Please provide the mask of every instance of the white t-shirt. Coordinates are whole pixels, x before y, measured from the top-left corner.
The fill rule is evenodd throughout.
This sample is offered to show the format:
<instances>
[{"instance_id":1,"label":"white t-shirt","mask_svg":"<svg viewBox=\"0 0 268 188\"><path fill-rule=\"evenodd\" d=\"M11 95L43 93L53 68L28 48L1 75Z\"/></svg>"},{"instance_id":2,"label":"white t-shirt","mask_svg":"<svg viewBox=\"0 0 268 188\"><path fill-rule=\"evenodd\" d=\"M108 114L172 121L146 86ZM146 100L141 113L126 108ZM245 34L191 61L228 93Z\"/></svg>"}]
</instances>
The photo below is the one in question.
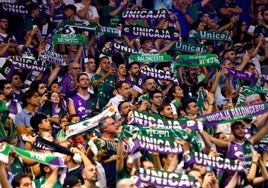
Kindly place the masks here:
<instances>
[{"instance_id":1,"label":"white t-shirt","mask_svg":"<svg viewBox=\"0 0 268 188\"><path fill-rule=\"evenodd\" d=\"M87 13L88 17L92 19L97 18L99 18L99 15L95 6L90 5L88 10ZM81 3L75 3L77 4L73 4L75 5L77 10L76 11L82 10L82 9L86 6ZM78 21L87 21L87 20L79 18L80 20Z\"/></svg>"}]
</instances>

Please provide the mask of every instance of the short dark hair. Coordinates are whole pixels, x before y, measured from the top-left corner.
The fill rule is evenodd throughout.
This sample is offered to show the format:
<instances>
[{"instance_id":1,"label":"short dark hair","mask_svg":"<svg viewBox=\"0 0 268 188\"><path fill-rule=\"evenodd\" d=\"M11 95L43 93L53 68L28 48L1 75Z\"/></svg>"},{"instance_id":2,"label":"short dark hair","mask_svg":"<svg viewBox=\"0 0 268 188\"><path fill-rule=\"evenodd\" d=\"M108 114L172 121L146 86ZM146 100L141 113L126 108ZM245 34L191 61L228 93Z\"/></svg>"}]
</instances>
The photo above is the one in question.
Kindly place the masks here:
<instances>
[{"instance_id":1,"label":"short dark hair","mask_svg":"<svg viewBox=\"0 0 268 188\"><path fill-rule=\"evenodd\" d=\"M142 46L145 42L149 40L150 41L151 41L153 40L149 37L144 37L140 39L140 45Z\"/></svg>"},{"instance_id":2,"label":"short dark hair","mask_svg":"<svg viewBox=\"0 0 268 188\"><path fill-rule=\"evenodd\" d=\"M45 84L45 82L41 80L34 80L30 85L30 90L38 91L39 85L41 84Z\"/></svg>"},{"instance_id":3,"label":"short dark hair","mask_svg":"<svg viewBox=\"0 0 268 188\"><path fill-rule=\"evenodd\" d=\"M5 87L6 84L10 84L12 83L8 80L0 80L0 90L3 91Z\"/></svg>"},{"instance_id":4,"label":"short dark hair","mask_svg":"<svg viewBox=\"0 0 268 188\"><path fill-rule=\"evenodd\" d=\"M11 75L10 79L10 83L11 82L14 76L19 76L21 80L21 76L20 73L16 72L15 72Z\"/></svg>"},{"instance_id":5,"label":"short dark hair","mask_svg":"<svg viewBox=\"0 0 268 188\"><path fill-rule=\"evenodd\" d=\"M245 71L249 69L251 67L249 66L254 66L255 68L255 64L251 62L250 62L246 63L246 64L243 70Z\"/></svg>"},{"instance_id":6,"label":"short dark hair","mask_svg":"<svg viewBox=\"0 0 268 188\"><path fill-rule=\"evenodd\" d=\"M24 178L29 177L31 179L27 174L19 173L21 174L17 174L13 179L11 183L12 187L15 188L20 186L20 181Z\"/></svg>"},{"instance_id":7,"label":"short dark hair","mask_svg":"<svg viewBox=\"0 0 268 188\"><path fill-rule=\"evenodd\" d=\"M71 122L74 117L81 117L77 114L72 114L68 116L68 121Z\"/></svg>"},{"instance_id":8,"label":"short dark hair","mask_svg":"<svg viewBox=\"0 0 268 188\"><path fill-rule=\"evenodd\" d=\"M28 14L31 14L33 10L39 9L40 8L38 4L36 3L32 3L30 4L29 4L27 8L28 12Z\"/></svg>"},{"instance_id":9,"label":"short dark hair","mask_svg":"<svg viewBox=\"0 0 268 188\"><path fill-rule=\"evenodd\" d=\"M227 53L233 51L235 54L235 50L231 48L229 49L224 50L223 55L223 56Z\"/></svg>"},{"instance_id":10,"label":"short dark hair","mask_svg":"<svg viewBox=\"0 0 268 188\"><path fill-rule=\"evenodd\" d=\"M36 91L32 90L28 90L23 94L22 99L22 108L25 108L28 104L27 98L28 99L29 99L33 96L34 96L35 93L39 93Z\"/></svg>"},{"instance_id":11,"label":"short dark hair","mask_svg":"<svg viewBox=\"0 0 268 188\"><path fill-rule=\"evenodd\" d=\"M30 120L31 127L34 129L35 133L38 133L39 131L39 126L38 126L42 121L43 119L47 119L47 116L46 115L41 113L38 113L34 115Z\"/></svg>"},{"instance_id":12,"label":"short dark hair","mask_svg":"<svg viewBox=\"0 0 268 188\"><path fill-rule=\"evenodd\" d=\"M235 121L237 122L233 122L231 125L231 131L233 131L235 127L239 125L243 125L244 127L244 124L240 121Z\"/></svg>"},{"instance_id":13,"label":"short dark hair","mask_svg":"<svg viewBox=\"0 0 268 188\"><path fill-rule=\"evenodd\" d=\"M121 109L121 106L125 103L129 103L129 101L123 100L125 101L121 101L118 106L118 111L122 110Z\"/></svg>"},{"instance_id":14,"label":"short dark hair","mask_svg":"<svg viewBox=\"0 0 268 188\"><path fill-rule=\"evenodd\" d=\"M163 92L161 90L157 89L155 90L150 92L149 94L149 98L152 99L156 93L161 93L163 96Z\"/></svg>"},{"instance_id":15,"label":"short dark hair","mask_svg":"<svg viewBox=\"0 0 268 188\"><path fill-rule=\"evenodd\" d=\"M128 82L124 80L125 81L119 81L116 86L116 89L118 89L122 87L124 83L125 84L129 84L129 82Z\"/></svg>"},{"instance_id":16,"label":"short dark hair","mask_svg":"<svg viewBox=\"0 0 268 188\"><path fill-rule=\"evenodd\" d=\"M186 112L186 108L187 109L189 104L193 102L197 103L197 98L195 97L196 98L193 97L191 98L187 99L189 100L184 100L182 104L182 109L185 113Z\"/></svg>"},{"instance_id":17,"label":"short dark hair","mask_svg":"<svg viewBox=\"0 0 268 188\"><path fill-rule=\"evenodd\" d=\"M267 6L265 7L261 10L261 15L264 16L264 12L267 11L268 11L268 7Z\"/></svg>"},{"instance_id":18,"label":"short dark hair","mask_svg":"<svg viewBox=\"0 0 268 188\"><path fill-rule=\"evenodd\" d=\"M87 73L83 72L84 73L80 73L77 77L76 79L77 81L78 83L80 78L83 74L84 75L88 77Z\"/></svg>"},{"instance_id":19,"label":"short dark hair","mask_svg":"<svg viewBox=\"0 0 268 188\"><path fill-rule=\"evenodd\" d=\"M161 111L162 112L166 106L171 106L171 104L169 103L165 103L161 104L158 108L158 111L159 115Z\"/></svg>"},{"instance_id":20,"label":"short dark hair","mask_svg":"<svg viewBox=\"0 0 268 188\"><path fill-rule=\"evenodd\" d=\"M49 165L44 164L40 163L39 166L40 171L41 175L45 176L46 174L45 170L44 169L45 167L49 167Z\"/></svg>"},{"instance_id":21,"label":"short dark hair","mask_svg":"<svg viewBox=\"0 0 268 188\"><path fill-rule=\"evenodd\" d=\"M72 4L69 4L65 6L64 9L64 10L68 9L73 10L76 14L76 6Z\"/></svg>"},{"instance_id":22,"label":"short dark hair","mask_svg":"<svg viewBox=\"0 0 268 188\"><path fill-rule=\"evenodd\" d=\"M127 71L131 69L133 67L131 66L137 64L139 67L139 63L136 61L134 61L130 63L127 65Z\"/></svg>"}]
</instances>

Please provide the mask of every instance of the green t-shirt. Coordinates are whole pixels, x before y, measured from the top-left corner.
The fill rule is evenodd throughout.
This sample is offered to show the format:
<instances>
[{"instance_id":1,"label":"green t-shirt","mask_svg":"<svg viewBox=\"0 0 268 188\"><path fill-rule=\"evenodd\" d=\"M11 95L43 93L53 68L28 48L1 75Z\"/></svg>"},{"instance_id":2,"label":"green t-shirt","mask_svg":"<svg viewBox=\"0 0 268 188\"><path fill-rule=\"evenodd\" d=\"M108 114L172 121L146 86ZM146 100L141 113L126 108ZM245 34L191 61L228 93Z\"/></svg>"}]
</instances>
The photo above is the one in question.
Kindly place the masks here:
<instances>
[{"instance_id":1,"label":"green t-shirt","mask_svg":"<svg viewBox=\"0 0 268 188\"><path fill-rule=\"evenodd\" d=\"M13 175L20 174L20 173L27 174L27 170L23 163L21 158L20 157L16 157L13 162L12 162L10 166L11 170L11 172Z\"/></svg>"},{"instance_id":2,"label":"green t-shirt","mask_svg":"<svg viewBox=\"0 0 268 188\"><path fill-rule=\"evenodd\" d=\"M110 75L103 81L105 82L100 82L97 87L96 89L95 87L95 93L97 93L97 96L99 100L99 105L101 110L108 102L113 96L113 91L115 88L115 80L114 75ZM99 74L94 74L92 79L92 83L97 82L97 80L101 79L104 75L105 74L101 73Z\"/></svg>"},{"instance_id":3,"label":"green t-shirt","mask_svg":"<svg viewBox=\"0 0 268 188\"><path fill-rule=\"evenodd\" d=\"M35 187L38 188L42 187L42 186L45 182L46 181L44 176L42 176L39 178L34 180ZM61 184L58 182L58 179L57 181L54 185L53 188L62 188Z\"/></svg>"},{"instance_id":4,"label":"green t-shirt","mask_svg":"<svg viewBox=\"0 0 268 188\"><path fill-rule=\"evenodd\" d=\"M121 169L122 170L116 171L116 182L117 182L122 179L126 178L130 178L130 174L127 170L125 166Z\"/></svg>"},{"instance_id":5,"label":"green t-shirt","mask_svg":"<svg viewBox=\"0 0 268 188\"><path fill-rule=\"evenodd\" d=\"M201 6L201 5L200 1L199 3L194 3L196 4L189 5L186 7L187 11L189 11L191 14L194 21L195 22L199 21L198 20L198 12Z\"/></svg>"},{"instance_id":6,"label":"green t-shirt","mask_svg":"<svg viewBox=\"0 0 268 188\"><path fill-rule=\"evenodd\" d=\"M108 15L119 7L114 7L107 5L105 6L103 6L101 21L102 25L109 26L115 26L120 22L120 18L123 11L121 9L118 14L113 17L109 16L111 15Z\"/></svg>"}]
</instances>

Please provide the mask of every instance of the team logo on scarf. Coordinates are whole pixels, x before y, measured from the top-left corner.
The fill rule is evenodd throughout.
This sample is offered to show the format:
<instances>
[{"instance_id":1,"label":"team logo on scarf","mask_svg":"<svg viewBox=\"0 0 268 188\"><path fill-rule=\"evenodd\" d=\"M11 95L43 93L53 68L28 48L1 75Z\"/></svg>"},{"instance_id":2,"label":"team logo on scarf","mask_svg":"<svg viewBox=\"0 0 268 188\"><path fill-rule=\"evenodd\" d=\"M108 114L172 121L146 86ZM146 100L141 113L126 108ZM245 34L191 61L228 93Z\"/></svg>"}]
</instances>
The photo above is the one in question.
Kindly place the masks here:
<instances>
[{"instance_id":1,"label":"team logo on scarf","mask_svg":"<svg viewBox=\"0 0 268 188\"><path fill-rule=\"evenodd\" d=\"M180 40L180 35L178 31L174 30L161 29L144 27L132 26L125 26L123 29L122 33L123 35L140 37L144 37L160 39L173 40Z\"/></svg>"},{"instance_id":2,"label":"team logo on scarf","mask_svg":"<svg viewBox=\"0 0 268 188\"><path fill-rule=\"evenodd\" d=\"M165 19L169 17L167 17L168 11L164 9L160 9L162 10L127 10L122 13L122 18L125 19Z\"/></svg>"},{"instance_id":3,"label":"team logo on scarf","mask_svg":"<svg viewBox=\"0 0 268 188\"><path fill-rule=\"evenodd\" d=\"M66 44L75 45L79 45L83 43L87 43L87 39L82 35L80 34L55 34L52 36L52 40L53 44Z\"/></svg>"},{"instance_id":4,"label":"team logo on scarf","mask_svg":"<svg viewBox=\"0 0 268 188\"><path fill-rule=\"evenodd\" d=\"M107 27L101 26L103 27L97 27L95 32L95 36L98 38L102 36L111 37L120 37L121 35L121 31L119 29L111 27Z\"/></svg>"},{"instance_id":5,"label":"team logo on scarf","mask_svg":"<svg viewBox=\"0 0 268 188\"><path fill-rule=\"evenodd\" d=\"M207 48L206 50L205 46L192 43L178 42L177 42L173 45L172 50L184 52L191 53L193 54L200 53L202 54L207 53Z\"/></svg>"},{"instance_id":6,"label":"team logo on scarf","mask_svg":"<svg viewBox=\"0 0 268 188\"><path fill-rule=\"evenodd\" d=\"M171 56L165 53L135 53L137 54L132 54L130 57L131 60L139 62L147 62L151 63L162 62L167 62L171 60L172 60Z\"/></svg>"},{"instance_id":7,"label":"team logo on scarf","mask_svg":"<svg viewBox=\"0 0 268 188\"><path fill-rule=\"evenodd\" d=\"M39 58L40 60L45 61L51 63L57 64L62 66L66 66L68 65L65 61L64 63L63 57L62 55L51 51L45 51L44 53L39 56Z\"/></svg>"},{"instance_id":8,"label":"team logo on scarf","mask_svg":"<svg viewBox=\"0 0 268 188\"><path fill-rule=\"evenodd\" d=\"M141 183L150 184L160 187L167 187L186 188L196 188L200 187L200 183L198 183L195 177L180 173L170 172L160 170L148 169L141 168L137 169L136 174L138 178L137 184L135 185L140 186Z\"/></svg>"},{"instance_id":9,"label":"team logo on scarf","mask_svg":"<svg viewBox=\"0 0 268 188\"><path fill-rule=\"evenodd\" d=\"M149 115L135 111L133 111L132 116L132 117L129 123L131 124L135 124L141 126L147 126L160 127L165 128L163 127L170 128L175 128L182 129L182 122L180 122L175 120L171 120L157 119ZM185 123L187 122L183 122L183 124Z\"/></svg>"},{"instance_id":10,"label":"team logo on scarf","mask_svg":"<svg viewBox=\"0 0 268 188\"><path fill-rule=\"evenodd\" d=\"M214 40L225 41L232 42L232 39L230 35L226 33L222 32L209 31L201 30L193 30L191 35L190 37L198 38L201 39L210 40Z\"/></svg>"},{"instance_id":11,"label":"team logo on scarf","mask_svg":"<svg viewBox=\"0 0 268 188\"><path fill-rule=\"evenodd\" d=\"M151 77L161 80L165 80L170 81L175 84L178 85L179 85L179 83L176 77L174 77L174 75L170 72L169 72L162 70L154 69L156 68L152 68L146 67L148 68L142 69L140 70L142 75L146 76L147 77Z\"/></svg>"},{"instance_id":12,"label":"team logo on scarf","mask_svg":"<svg viewBox=\"0 0 268 188\"><path fill-rule=\"evenodd\" d=\"M258 79L259 78L257 78L255 73L246 72L232 69L228 69L228 75L235 78L239 78L239 79L251 81L251 85L255 85Z\"/></svg>"},{"instance_id":13,"label":"team logo on scarf","mask_svg":"<svg viewBox=\"0 0 268 188\"><path fill-rule=\"evenodd\" d=\"M133 49L123 45L119 44L115 42L113 44L114 49L118 50L120 52L128 54L137 53L139 53L137 51Z\"/></svg>"},{"instance_id":14,"label":"team logo on scarf","mask_svg":"<svg viewBox=\"0 0 268 188\"><path fill-rule=\"evenodd\" d=\"M42 72L46 70L46 63L43 61L38 61L33 58L26 58L15 56L11 56L11 60L10 60L14 66L24 69L29 70Z\"/></svg>"},{"instance_id":15,"label":"team logo on scarf","mask_svg":"<svg viewBox=\"0 0 268 188\"><path fill-rule=\"evenodd\" d=\"M23 157L36 161L36 162L48 165L54 165L60 167L66 167L66 163L65 165L63 158L58 157L54 155L50 154L43 153L39 152L35 152L29 151L22 149L14 147L14 152Z\"/></svg>"},{"instance_id":16,"label":"team logo on scarf","mask_svg":"<svg viewBox=\"0 0 268 188\"><path fill-rule=\"evenodd\" d=\"M258 104L250 105L244 107L240 107L232 109L216 112L208 114L206 114L198 116L198 119L202 121L204 126L209 126L219 124L221 123L232 122L239 120L262 114L268 111L268 103L262 103Z\"/></svg>"},{"instance_id":17,"label":"team logo on scarf","mask_svg":"<svg viewBox=\"0 0 268 188\"><path fill-rule=\"evenodd\" d=\"M187 167L190 164L197 164L205 166L209 166L213 168L214 169L218 169L230 171L243 171L245 170L243 166L241 164L239 160L233 160L225 158L217 157L212 156L201 153L195 152L193 154L185 156L185 162Z\"/></svg>"},{"instance_id":18,"label":"team logo on scarf","mask_svg":"<svg viewBox=\"0 0 268 188\"><path fill-rule=\"evenodd\" d=\"M140 148L146 151L156 152L165 154L172 153L177 154L175 153L180 153L183 151L181 146L174 141L178 138L178 137L172 129L162 128L139 127L139 130L136 138L135 139L133 147L132 146L131 151L132 155L134 153ZM186 132L185 131L186 137L188 136Z\"/></svg>"},{"instance_id":19,"label":"team logo on scarf","mask_svg":"<svg viewBox=\"0 0 268 188\"><path fill-rule=\"evenodd\" d=\"M24 15L28 14L27 7L26 9L25 5L19 4L8 3L4 3L0 2L2 5L2 9L7 12L20 15Z\"/></svg>"},{"instance_id":20,"label":"team logo on scarf","mask_svg":"<svg viewBox=\"0 0 268 188\"><path fill-rule=\"evenodd\" d=\"M216 55L214 54L198 54L194 55L179 55L179 59L176 61L175 66L211 66L220 65L220 63Z\"/></svg>"},{"instance_id":21,"label":"team logo on scarf","mask_svg":"<svg viewBox=\"0 0 268 188\"><path fill-rule=\"evenodd\" d=\"M2 146L0 153L0 160L6 163L8 163L8 156L10 152L12 150L17 154L28 159L30 159L39 163L45 164L48 165L54 165L60 167L66 167L66 164L64 163L64 159L60 157L58 157L49 153L45 153L29 151L15 147L11 145L7 144L6 144Z\"/></svg>"},{"instance_id":22,"label":"team logo on scarf","mask_svg":"<svg viewBox=\"0 0 268 188\"><path fill-rule=\"evenodd\" d=\"M93 33L94 33L98 25L94 23L91 23L87 24L87 25L80 21L76 21L64 20L56 27L55 32L56 33L62 32L74 34L76 33L76 30L83 31L87 31Z\"/></svg>"}]
</instances>

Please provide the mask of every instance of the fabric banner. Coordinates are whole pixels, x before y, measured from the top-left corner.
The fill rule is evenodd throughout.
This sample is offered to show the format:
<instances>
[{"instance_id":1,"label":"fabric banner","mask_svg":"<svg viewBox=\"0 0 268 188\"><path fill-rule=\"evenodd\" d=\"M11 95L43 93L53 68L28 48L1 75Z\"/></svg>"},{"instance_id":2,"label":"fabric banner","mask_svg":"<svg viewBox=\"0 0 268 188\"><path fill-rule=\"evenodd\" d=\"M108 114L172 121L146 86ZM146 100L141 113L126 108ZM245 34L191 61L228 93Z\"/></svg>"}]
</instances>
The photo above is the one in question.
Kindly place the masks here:
<instances>
[{"instance_id":1,"label":"fabric banner","mask_svg":"<svg viewBox=\"0 0 268 188\"><path fill-rule=\"evenodd\" d=\"M240 89L239 95L238 98L236 105L236 107L239 107L244 106L244 102L246 98L246 96L253 94L259 94L263 93L268 94L268 88L264 88L257 85L253 86L242 86Z\"/></svg>"},{"instance_id":2,"label":"fabric banner","mask_svg":"<svg viewBox=\"0 0 268 188\"><path fill-rule=\"evenodd\" d=\"M172 154L182 153L183 151L181 146L174 141L178 138L177 137L175 133L172 129L162 128L161 128L140 127L139 126L139 131L135 140L134 143L133 147L131 149L131 154L135 153L138 149L142 149L146 151L156 152L158 153L165 154L174 153Z\"/></svg>"},{"instance_id":3,"label":"fabric banner","mask_svg":"<svg viewBox=\"0 0 268 188\"><path fill-rule=\"evenodd\" d=\"M14 66L27 70L37 71L42 72L46 70L46 66L47 66L45 62L43 61L38 61L33 58L26 58L15 56L11 56L11 58L10 60Z\"/></svg>"},{"instance_id":4,"label":"fabric banner","mask_svg":"<svg viewBox=\"0 0 268 188\"><path fill-rule=\"evenodd\" d=\"M168 17L168 11L166 9L162 9L160 10L127 10L122 13L122 18L125 19L167 19Z\"/></svg>"},{"instance_id":5,"label":"fabric banner","mask_svg":"<svg viewBox=\"0 0 268 188\"><path fill-rule=\"evenodd\" d=\"M266 81L267 83L268 81L268 75L262 75L264 74L260 75L261 81L260 85L263 87Z\"/></svg>"},{"instance_id":6,"label":"fabric banner","mask_svg":"<svg viewBox=\"0 0 268 188\"><path fill-rule=\"evenodd\" d=\"M24 15L28 14L28 12L26 6L21 4L7 3L2 3L0 0L0 2L2 6L2 10L6 11L7 12L20 15Z\"/></svg>"},{"instance_id":7,"label":"fabric banner","mask_svg":"<svg viewBox=\"0 0 268 188\"><path fill-rule=\"evenodd\" d=\"M140 126L145 126L143 127L151 126L156 127L169 128L173 129L174 128L182 129L186 127L186 121L184 122L180 122L176 120L171 120L156 118L150 115L149 115L135 111L133 111L131 115L132 116L130 121L129 124L134 124Z\"/></svg>"},{"instance_id":8,"label":"fabric banner","mask_svg":"<svg viewBox=\"0 0 268 188\"><path fill-rule=\"evenodd\" d=\"M2 74L5 78L9 80L11 76L12 75L14 70L16 66L12 64L13 63L5 58L0 58L2 62L3 62L5 63L1 66L0 67L0 74Z\"/></svg>"},{"instance_id":9,"label":"fabric banner","mask_svg":"<svg viewBox=\"0 0 268 188\"><path fill-rule=\"evenodd\" d=\"M3 145L2 145L0 149L0 161L5 162L3 163L8 164L9 160L9 157L8 156L11 149L11 145L7 144Z\"/></svg>"},{"instance_id":10,"label":"fabric banner","mask_svg":"<svg viewBox=\"0 0 268 188\"><path fill-rule=\"evenodd\" d=\"M195 54L197 53L204 54L208 52L204 45L200 45L192 43L178 42L177 42L173 45L172 50L184 52Z\"/></svg>"},{"instance_id":11,"label":"fabric banner","mask_svg":"<svg viewBox=\"0 0 268 188\"><path fill-rule=\"evenodd\" d=\"M66 133L67 133L66 139L68 139L72 137L86 133L94 129L98 126L100 119L104 118L102 117L110 116L114 115L115 111L116 110L112 107L108 107L108 108L104 110L104 111L97 115L91 118L87 119L83 121L68 125Z\"/></svg>"},{"instance_id":12,"label":"fabric banner","mask_svg":"<svg viewBox=\"0 0 268 188\"><path fill-rule=\"evenodd\" d=\"M220 65L220 62L215 54L197 54L195 55L179 55L179 59L175 62L175 66L211 66Z\"/></svg>"},{"instance_id":13,"label":"fabric banner","mask_svg":"<svg viewBox=\"0 0 268 188\"><path fill-rule=\"evenodd\" d=\"M83 43L87 43L87 39L82 35L80 34L55 34L52 36L52 40L53 44L66 44L75 45L79 45Z\"/></svg>"},{"instance_id":14,"label":"fabric banner","mask_svg":"<svg viewBox=\"0 0 268 188\"><path fill-rule=\"evenodd\" d=\"M206 97L206 93L205 90L201 89L200 89L198 93L197 104L199 108L199 114L203 114L204 109L205 111L204 101Z\"/></svg>"},{"instance_id":15,"label":"fabric banner","mask_svg":"<svg viewBox=\"0 0 268 188\"><path fill-rule=\"evenodd\" d=\"M46 43L45 47L45 51L53 51L52 46L52 38L51 37L47 37L45 41L45 45Z\"/></svg>"},{"instance_id":16,"label":"fabric banner","mask_svg":"<svg viewBox=\"0 0 268 188\"><path fill-rule=\"evenodd\" d=\"M130 56L130 60L140 62L147 62L151 63L162 62L168 62L172 60L172 57L169 55L165 53L135 53L137 54L133 54Z\"/></svg>"},{"instance_id":17,"label":"fabric banner","mask_svg":"<svg viewBox=\"0 0 268 188\"><path fill-rule=\"evenodd\" d=\"M160 187L167 187L186 188L196 188L200 187L200 183L198 182L194 176L190 176L182 173L169 172L160 170L149 169L139 168L136 170L136 174L138 178L136 185L139 187L141 183L143 183L153 185Z\"/></svg>"},{"instance_id":18,"label":"fabric banner","mask_svg":"<svg viewBox=\"0 0 268 188\"><path fill-rule=\"evenodd\" d=\"M254 73L247 72L238 70L230 69L228 69L228 75L235 78L239 78L239 79L251 81L251 85L255 85L258 79L256 76L256 74Z\"/></svg>"},{"instance_id":19,"label":"fabric banner","mask_svg":"<svg viewBox=\"0 0 268 188\"><path fill-rule=\"evenodd\" d=\"M36 161L36 162L48 165L52 165L60 167L66 167L66 165L63 158L58 157L52 154L50 154L38 152L29 151L15 147L13 149L15 153L16 153L21 156L26 158L29 159Z\"/></svg>"},{"instance_id":20,"label":"fabric banner","mask_svg":"<svg viewBox=\"0 0 268 188\"><path fill-rule=\"evenodd\" d=\"M119 51L120 52L127 54L139 53L137 51L133 49L123 45L119 44L115 42L113 44L113 48Z\"/></svg>"},{"instance_id":21,"label":"fabric banner","mask_svg":"<svg viewBox=\"0 0 268 188\"><path fill-rule=\"evenodd\" d=\"M198 116L198 119L203 122L203 125L206 126L210 126L229 122L233 122L254 116L262 114L268 111L268 103L261 103L259 104L249 105L244 107L240 107L232 109L216 112L211 113Z\"/></svg>"},{"instance_id":22,"label":"fabric banner","mask_svg":"<svg viewBox=\"0 0 268 188\"><path fill-rule=\"evenodd\" d=\"M101 27L97 27L95 31L95 37L98 38L102 36L111 37L121 37L121 31L119 29L111 27L107 27L103 26Z\"/></svg>"},{"instance_id":23,"label":"fabric banner","mask_svg":"<svg viewBox=\"0 0 268 188\"><path fill-rule=\"evenodd\" d=\"M52 63L57 64L61 66L68 66L68 65L65 61L64 63L63 57L62 55L51 51L45 51L44 53L39 56L39 59L43 61L45 61L49 63Z\"/></svg>"},{"instance_id":24,"label":"fabric banner","mask_svg":"<svg viewBox=\"0 0 268 188\"><path fill-rule=\"evenodd\" d=\"M16 2L16 0L0 0L0 3L11 3L12 4Z\"/></svg>"},{"instance_id":25,"label":"fabric banner","mask_svg":"<svg viewBox=\"0 0 268 188\"><path fill-rule=\"evenodd\" d=\"M36 139L36 141L33 145L34 148L39 149L50 151L62 153L68 155L72 155L72 153L71 153L69 148L66 148L60 145L42 138L43 137L38 136Z\"/></svg>"},{"instance_id":26,"label":"fabric banner","mask_svg":"<svg viewBox=\"0 0 268 188\"><path fill-rule=\"evenodd\" d=\"M193 154L185 156L184 163L185 161L186 166L188 166L191 164L196 164L204 166L209 166L213 168L213 169L217 169L227 171L243 171L245 170L240 161L238 160L233 160L226 158L216 157L212 156L202 153L194 152Z\"/></svg>"},{"instance_id":27,"label":"fabric banner","mask_svg":"<svg viewBox=\"0 0 268 188\"><path fill-rule=\"evenodd\" d=\"M174 30L161 29L144 27L132 26L124 26L122 32L123 35L140 37L144 37L160 39L171 40L179 40L181 39L180 35L178 31Z\"/></svg>"},{"instance_id":28,"label":"fabric banner","mask_svg":"<svg viewBox=\"0 0 268 188\"><path fill-rule=\"evenodd\" d=\"M141 68L140 73L145 76L147 77L151 77L155 78L159 80L164 80L171 81L173 84L178 85L179 85L179 81L178 80L173 74L173 73L162 70L157 69L148 67L144 69L142 69Z\"/></svg>"},{"instance_id":29,"label":"fabric banner","mask_svg":"<svg viewBox=\"0 0 268 188\"><path fill-rule=\"evenodd\" d=\"M96 23L90 23L86 25L86 24L81 21L76 21L64 20L56 27L55 32L56 33L62 32L65 31L66 33L66 30L74 30L74 32L70 31L67 31L67 33L71 33L74 34L76 33L75 29L77 29L81 31L95 32L95 31L98 26Z\"/></svg>"},{"instance_id":30,"label":"fabric banner","mask_svg":"<svg viewBox=\"0 0 268 188\"><path fill-rule=\"evenodd\" d=\"M222 32L209 31L205 30L193 30L191 35L189 36L191 37L207 40L212 40L225 41L232 42L232 39L230 35L226 33Z\"/></svg>"}]
</instances>

